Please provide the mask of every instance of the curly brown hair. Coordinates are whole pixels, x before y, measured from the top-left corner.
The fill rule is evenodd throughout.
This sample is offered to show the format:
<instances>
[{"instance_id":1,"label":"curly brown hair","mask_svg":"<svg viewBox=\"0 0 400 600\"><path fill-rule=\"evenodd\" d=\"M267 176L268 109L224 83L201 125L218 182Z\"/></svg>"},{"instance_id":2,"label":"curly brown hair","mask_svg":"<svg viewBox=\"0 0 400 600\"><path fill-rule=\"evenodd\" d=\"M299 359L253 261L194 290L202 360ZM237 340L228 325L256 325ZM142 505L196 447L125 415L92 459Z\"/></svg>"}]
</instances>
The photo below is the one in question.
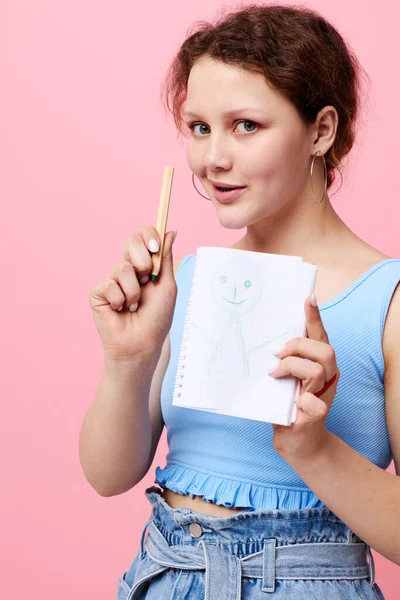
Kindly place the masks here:
<instances>
[{"instance_id":1,"label":"curly brown hair","mask_svg":"<svg viewBox=\"0 0 400 600\"><path fill-rule=\"evenodd\" d=\"M318 113L324 106L330 105L336 108L339 118L337 133L334 143L325 156L328 172L328 189L335 179L335 171L353 146L361 101L361 75L365 73L354 53L333 25L318 13L303 6L259 5L249 5L221 17L213 24L202 21L194 24L171 63L162 86L161 95L163 104L172 115L179 134L184 132L182 108L186 98L188 77L194 64L200 57L208 57L252 71L264 74L270 85L289 99L294 105L305 124L314 124Z\"/></svg>"}]
</instances>

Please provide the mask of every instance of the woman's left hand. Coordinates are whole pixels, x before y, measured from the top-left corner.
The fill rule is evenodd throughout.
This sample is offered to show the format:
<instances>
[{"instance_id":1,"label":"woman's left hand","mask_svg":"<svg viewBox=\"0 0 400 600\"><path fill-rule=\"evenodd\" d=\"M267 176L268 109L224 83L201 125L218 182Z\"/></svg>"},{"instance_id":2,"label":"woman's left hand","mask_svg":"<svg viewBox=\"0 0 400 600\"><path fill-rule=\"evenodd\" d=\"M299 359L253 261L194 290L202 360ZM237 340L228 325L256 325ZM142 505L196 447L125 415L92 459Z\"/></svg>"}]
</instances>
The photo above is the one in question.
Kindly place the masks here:
<instances>
[{"instance_id":1,"label":"woman's left hand","mask_svg":"<svg viewBox=\"0 0 400 600\"><path fill-rule=\"evenodd\" d=\"M311 297L307 297L305 304L305 309L307 332L307 338L294 338L285 343L282 349L275 354L281 361L274 372L269 374L275 378L292 375L302 380L301 393L295 401L298 409L296 421L289 426L273 425L274 435L274 446L279 455L288 462L311 458L319 451L323 444L327 431L325 427L325 422L335 396L339 377L339 372L336 361L335 351L329 344L329 340L321 319L318 307L311 304ZM336 373L337 377L333 384L319 397L315 396Z\"/></svg>"}]
</instances>

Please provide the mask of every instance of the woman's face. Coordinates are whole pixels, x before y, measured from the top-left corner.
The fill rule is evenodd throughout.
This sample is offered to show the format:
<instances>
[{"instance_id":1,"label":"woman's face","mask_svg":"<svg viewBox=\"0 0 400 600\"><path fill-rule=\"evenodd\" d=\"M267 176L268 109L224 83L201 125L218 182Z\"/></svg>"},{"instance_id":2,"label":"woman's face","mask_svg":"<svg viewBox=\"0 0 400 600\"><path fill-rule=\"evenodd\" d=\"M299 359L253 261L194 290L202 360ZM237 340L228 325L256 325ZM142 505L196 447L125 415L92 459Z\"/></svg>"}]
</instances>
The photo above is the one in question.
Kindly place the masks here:
<instances>
[{"instance_id":1,"label":"woman's face","mask_svg":"<svg viewBox=\"0 0 400 600\"><path fill-rule=\"evenodd\" d=\"M279 217L293 209L294 204L309 201L309 174L312 131L301 120L293 104L268 84L263 74L247 71L203 56L193 67L188 80L187 97L184 108L184 123L191 128L187 145L187 157L190 168L199 179L215 206L220 223L225 227L237 229L249 226L271 216ZM211 181L223 184L246 187L240 196L232 201L220 200L216 197L216 191Z\"/></svg>"}]
</instances>

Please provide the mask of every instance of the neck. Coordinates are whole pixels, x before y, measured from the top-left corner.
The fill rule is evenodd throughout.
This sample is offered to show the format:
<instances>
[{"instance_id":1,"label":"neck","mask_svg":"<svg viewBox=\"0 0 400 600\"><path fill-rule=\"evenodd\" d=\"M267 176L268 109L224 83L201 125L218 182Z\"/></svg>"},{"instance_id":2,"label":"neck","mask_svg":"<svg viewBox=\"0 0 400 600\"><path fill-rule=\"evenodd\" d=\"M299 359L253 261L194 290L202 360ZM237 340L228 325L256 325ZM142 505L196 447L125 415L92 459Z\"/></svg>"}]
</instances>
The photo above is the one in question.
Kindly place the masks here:
<instances>
[{"instance_id":1,"label":"neck","mask_svg":"<svg viewBox=\"0 0 400 600\"><path fill-rule=\"evenodd\" d=\"M328 196L326 196L322 204L317 206L311 199L306 206L302 203L291 209L289 213L270 216L255 224L248 226L246 234L234 247L240 249L277 254L301 256L304 261L320 264L331 262L337 252L345 244L350 245L357 238L340 218L332 207Z\"/></svg>"}]
</instances>

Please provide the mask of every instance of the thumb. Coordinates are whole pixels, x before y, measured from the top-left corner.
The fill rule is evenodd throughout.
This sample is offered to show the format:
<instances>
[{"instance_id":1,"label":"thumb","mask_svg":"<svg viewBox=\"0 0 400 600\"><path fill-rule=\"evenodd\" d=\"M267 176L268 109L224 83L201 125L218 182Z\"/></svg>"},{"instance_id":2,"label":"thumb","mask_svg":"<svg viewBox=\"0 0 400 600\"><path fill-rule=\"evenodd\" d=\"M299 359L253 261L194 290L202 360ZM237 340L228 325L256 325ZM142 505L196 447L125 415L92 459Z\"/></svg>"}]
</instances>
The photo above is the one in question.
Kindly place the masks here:
<instances>
[{"instance_id":1,"label":"thumb","mask_svg":"<svg viewBox=\"0 0 400 600\"><path fill-rule=\"evenodd\" d=\"M161 283L169 280L174 279L173 256L172 251L172 247L175 240L176 232L169 232L165 235L164 242L163 255L161 263L159 277L158 275L157 280Z\"/></svg>"}]
</instances>

